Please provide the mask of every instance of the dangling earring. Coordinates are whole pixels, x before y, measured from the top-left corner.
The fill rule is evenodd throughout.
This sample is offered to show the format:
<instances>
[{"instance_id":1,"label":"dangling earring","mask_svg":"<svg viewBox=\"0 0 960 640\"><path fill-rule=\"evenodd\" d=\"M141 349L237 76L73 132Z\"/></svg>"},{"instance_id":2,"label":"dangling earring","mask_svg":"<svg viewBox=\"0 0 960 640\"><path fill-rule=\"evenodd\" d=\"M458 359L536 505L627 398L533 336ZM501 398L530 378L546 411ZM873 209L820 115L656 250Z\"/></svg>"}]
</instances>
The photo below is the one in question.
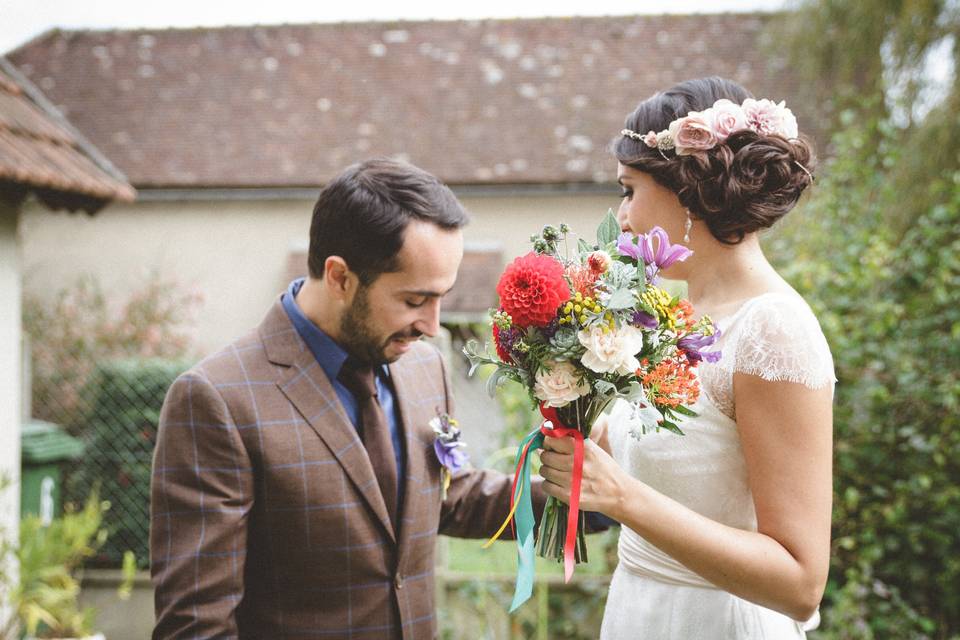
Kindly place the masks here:
<instances>
[{"instance_id":1,"label":"dangling earring","mask_svg":"<svg viewBox=\"0 0 960 640\"><path fill-rule=\"evenodd\" d=\"M684 231L685 231L683 238L684 243L690 243L690 231L692 227L692 223L691 214L688 208L686 211L686 219Z\"/></svg>"}]
</instances>

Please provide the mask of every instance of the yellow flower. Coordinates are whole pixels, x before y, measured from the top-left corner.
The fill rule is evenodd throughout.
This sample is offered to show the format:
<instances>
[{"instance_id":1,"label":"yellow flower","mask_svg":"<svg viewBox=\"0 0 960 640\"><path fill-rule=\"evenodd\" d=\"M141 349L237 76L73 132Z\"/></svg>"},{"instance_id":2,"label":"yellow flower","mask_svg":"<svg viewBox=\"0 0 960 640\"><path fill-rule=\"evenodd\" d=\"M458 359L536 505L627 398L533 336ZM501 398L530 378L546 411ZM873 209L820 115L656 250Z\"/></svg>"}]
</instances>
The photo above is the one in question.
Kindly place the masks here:
<instances>
[{"instance_id":1,"label":"yellow flower","mask_svg":"<svg viewBox=\"0 0 960 640\"><path fill-rule=\"evenodd\" d=\"M640 296L641 300L654 309L668 328L673 329L676 327L676 319L674 311L670 304L672 300L671 295L661 288L654 286L649 286L645 292Z\"/></svg>"}]
</instances>

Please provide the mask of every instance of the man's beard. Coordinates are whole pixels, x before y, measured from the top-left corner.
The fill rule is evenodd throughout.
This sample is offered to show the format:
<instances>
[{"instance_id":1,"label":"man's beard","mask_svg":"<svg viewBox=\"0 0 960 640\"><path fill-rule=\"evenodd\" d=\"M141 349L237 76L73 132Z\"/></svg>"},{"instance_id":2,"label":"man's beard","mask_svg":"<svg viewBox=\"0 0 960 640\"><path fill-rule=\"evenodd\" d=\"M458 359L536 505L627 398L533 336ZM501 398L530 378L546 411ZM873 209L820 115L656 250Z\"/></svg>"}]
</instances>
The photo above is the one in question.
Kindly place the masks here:
<instances>
[{"instance_id":1,"label":"man's beard","mask_svg":"<svg viewBox=\"0 0 960 640\"><path fill-rule=\"evenodd\" d=\"M415 329L408 332L398 332L389 336L385 341L380 341L370 321L370 312L367 287L361 286L357 291L353 301L342 317L340 323L340 339L344 348L355 358L367 364L376 366L396 361L399 357L388 358L385 353L386 348L393 339L399 338L410 339L418 338L423 334Z\"/></svg>"}]
</instances>

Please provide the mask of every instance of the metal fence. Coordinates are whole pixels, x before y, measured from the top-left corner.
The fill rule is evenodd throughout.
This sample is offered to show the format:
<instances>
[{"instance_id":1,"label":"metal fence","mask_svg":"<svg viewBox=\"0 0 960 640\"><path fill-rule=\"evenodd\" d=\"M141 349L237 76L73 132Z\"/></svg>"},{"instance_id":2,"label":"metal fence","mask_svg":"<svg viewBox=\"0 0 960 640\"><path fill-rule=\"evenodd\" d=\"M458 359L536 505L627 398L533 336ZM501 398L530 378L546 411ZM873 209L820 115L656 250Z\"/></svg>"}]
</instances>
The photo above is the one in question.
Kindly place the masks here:
<instances>
[{"instance_id":1,"label":"metal fence","mask_svg":"<svg viewBox=\"0 0 960 640\"><path fill-rule=\"evenodd\" d=\"M97 556L90 561L91 566L111 567L120 566L125 551L133 551L140 567L148 567L149 497L151 462L160 410L167 389L178 374L186 368L186 363L156 358L90 361L59 358L53 361L41 357L33 359L31 366L31 417L57 424L84 444L84 452L80 459L63 463L62 499L66 503L82 504L94 489L111 507L104 520L109 536Z\"/></svg>"}]
</instances>

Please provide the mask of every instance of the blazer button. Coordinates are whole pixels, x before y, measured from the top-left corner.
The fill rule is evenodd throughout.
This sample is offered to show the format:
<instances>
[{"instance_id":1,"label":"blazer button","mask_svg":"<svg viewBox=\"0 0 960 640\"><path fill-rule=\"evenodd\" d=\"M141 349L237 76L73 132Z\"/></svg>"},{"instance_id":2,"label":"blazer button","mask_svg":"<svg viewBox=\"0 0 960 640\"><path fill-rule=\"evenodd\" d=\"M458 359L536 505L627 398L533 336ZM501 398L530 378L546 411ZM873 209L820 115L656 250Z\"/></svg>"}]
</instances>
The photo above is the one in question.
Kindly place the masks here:
<instances>
[{"instance_id":1,"label":"blazer button","mask_svg":"<svg viewBox=\"0 0 960 640\"><path fill-rule=\"evenodd\" d=\"M397 573L395 577L395 585L396 589L402 589L403 587L403 578L402 574L398 573Z\"/></svg>"}]
</instances>

